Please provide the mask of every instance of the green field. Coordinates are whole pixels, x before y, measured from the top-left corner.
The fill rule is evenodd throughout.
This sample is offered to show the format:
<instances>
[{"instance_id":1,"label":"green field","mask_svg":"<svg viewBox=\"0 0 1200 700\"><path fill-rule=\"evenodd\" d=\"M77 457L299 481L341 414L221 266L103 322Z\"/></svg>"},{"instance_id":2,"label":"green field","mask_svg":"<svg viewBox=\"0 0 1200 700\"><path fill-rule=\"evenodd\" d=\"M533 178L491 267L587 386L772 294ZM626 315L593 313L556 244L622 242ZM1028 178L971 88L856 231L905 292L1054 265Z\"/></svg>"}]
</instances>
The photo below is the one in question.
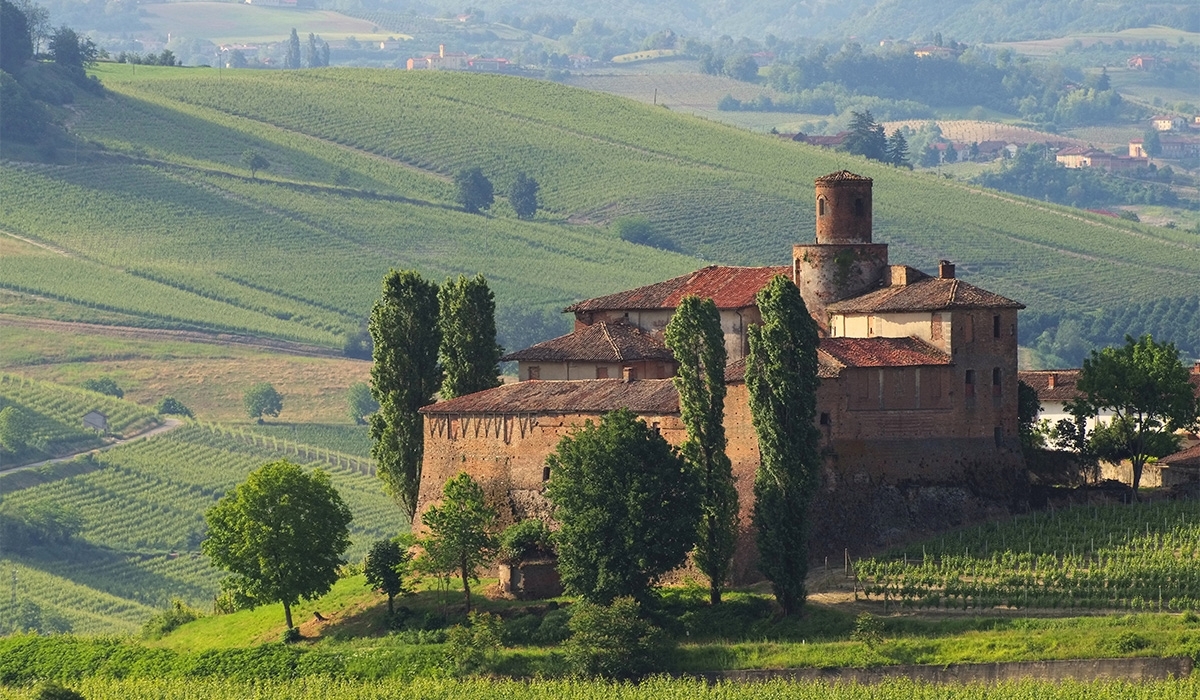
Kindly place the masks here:
<instances>
[{"instance_id":1,"label":"green field","mask_svg":"<svg viewBox=\"0 0 1200 700\"><path fill-rule=\"evenodd\" d=\"M302 37L311 32L318 34L326 41L336 41L352 36L361 41L388 39L389 30L367 20L350 17L333 11L274 7L262 7L251 4L223 2L176 2L144 4L139 7L142 21L155 36L173 35L208 40L218 44L234 42L251 43L284 41L294 27ZM406 38L393 32L392 38Z\"/></svg>"},{"instance_id":2,"label":"green field","mask_svg":"<svg viewBox=\"0 0 1200 700\"><path fill-rule=\"evenodd\" d=\"M434 278L483 271L496 290L500 310L559 308L575 300L678 275L709 261L740 265L787 261L791 244L812 237L812 178L845 166L876 178L876 239L892 244L893 260L928 268L940 257L956 260L966 279L1043 310L1095 308L1120 287L1126 299L1139 300L1200 285L1200 240L1193 234L1108 219L892 168L596 93L510 77L352 69L280 72L184 70L105 65L97 73L111 91L105 99L81 98L73 128L86 141L78 162L60 153L61 166L0 163L0 230L14 235L0 260L0 288L57 302L81 319L130 318L145 326L231 330L334 346L365 317L387 267L414 267ZM501 199L489 217L457 212L448 178L459 168L480 165L502 195L518 170L540 181L543 211L534 222L519 222ZM645 215L683 254L622 243L607 228L608 221L624 215ZM253 179L238 162L245 149L260 150L273 165Z\"/></svg>"}]
</instances>

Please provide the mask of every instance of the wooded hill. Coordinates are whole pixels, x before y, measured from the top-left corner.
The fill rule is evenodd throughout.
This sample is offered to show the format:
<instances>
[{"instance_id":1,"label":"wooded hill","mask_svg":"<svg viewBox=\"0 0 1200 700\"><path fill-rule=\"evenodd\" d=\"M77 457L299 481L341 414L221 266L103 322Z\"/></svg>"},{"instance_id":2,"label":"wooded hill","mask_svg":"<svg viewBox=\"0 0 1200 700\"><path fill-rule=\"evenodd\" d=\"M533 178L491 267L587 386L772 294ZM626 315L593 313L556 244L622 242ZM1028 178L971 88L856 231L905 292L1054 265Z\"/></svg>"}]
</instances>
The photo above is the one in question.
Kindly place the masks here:
<instances>
[{"instance_id":1,"label":"wooded hill","mask_svg":"<svg viewBox=\"0 0 1200 700\"><path fill-rule=\"evenodd\" d=\"M0 230L7 232L0 264L0 288L68 302L66 315L85 320L234 331L336 346L365 318L388 267L414 267L433 279L482 271L497 291L504 343L512 348L558 330L546 327L539 313L590 297L678 275L710 262L756 265L788 261L792 244L813 237L812 179L843 167L875 178L875 239L891 244L893 261L932 270L940 257L957 261L962 277L1043 311L1087 311L1112 304L1117 289L1123 302L1186 294L1200 286L1200 240L1192 233L1145 226L988 191L607 96L545 82L497 76L342 69L278 72L107 66L97 69L108 95L79 98L70 125L82 141L78 155L59 151L56 164L0 163ZM501 198L488 216L465 214L454 204L453 172L478 165L502 195L520 170L540 181L542 210L532 222L520 221ZM620 241L608 223L621 216L645 216L664 250ZM261 153L271 164L253 174L240 162L248 149Z\"/></svg>"}]
</instances>

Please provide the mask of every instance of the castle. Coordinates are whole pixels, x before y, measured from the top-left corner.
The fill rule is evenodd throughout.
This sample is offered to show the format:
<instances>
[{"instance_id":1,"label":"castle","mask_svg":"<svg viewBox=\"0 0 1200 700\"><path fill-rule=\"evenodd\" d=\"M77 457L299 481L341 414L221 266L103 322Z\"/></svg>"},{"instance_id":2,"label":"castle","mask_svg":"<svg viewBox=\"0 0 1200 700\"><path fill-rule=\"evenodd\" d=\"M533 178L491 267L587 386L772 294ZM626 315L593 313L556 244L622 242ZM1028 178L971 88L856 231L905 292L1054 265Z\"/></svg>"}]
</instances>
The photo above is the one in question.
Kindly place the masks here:
<instances>
[{"instance_id":1,"label":"castle","mask_svg":"<svg viewBox=\"0 0 1200 700\"><path fill-rule=\"evenodd\" d=\"M824 459L821 490L813 505L812 555L841 557L844 549L860 552L913 533L932 531L974 520L1019 503L1026 485L1017 424L1017 312L1023 305L955 278L955 265L942 260L935 277L908 266L889 264L887 244L873 242L871 180L842 170L816 179L816 234L814 243L794 245L791 267L710 267L660 283L576 303L565 310L576 317L572 333L505 356L517 362L520 381L424 407L425 449L418 513L440 497L444 481L465 470L481 481L506 518L546 517L549 508L541 492L550 475L544 459L574 427L619 407L630 408L674 445L685 438L672 378L676 365L661 336L679 300L690 294L713 299L720 313L728 354L725 426L741 507L741 538L734 568L735 581L753 581L755 553L749 525L753 501L752 484L759 457L744 380L747 325L761 321L754 297L776 274L790 275L820 328L818 414Z\"/></svg>"}]
</instances>

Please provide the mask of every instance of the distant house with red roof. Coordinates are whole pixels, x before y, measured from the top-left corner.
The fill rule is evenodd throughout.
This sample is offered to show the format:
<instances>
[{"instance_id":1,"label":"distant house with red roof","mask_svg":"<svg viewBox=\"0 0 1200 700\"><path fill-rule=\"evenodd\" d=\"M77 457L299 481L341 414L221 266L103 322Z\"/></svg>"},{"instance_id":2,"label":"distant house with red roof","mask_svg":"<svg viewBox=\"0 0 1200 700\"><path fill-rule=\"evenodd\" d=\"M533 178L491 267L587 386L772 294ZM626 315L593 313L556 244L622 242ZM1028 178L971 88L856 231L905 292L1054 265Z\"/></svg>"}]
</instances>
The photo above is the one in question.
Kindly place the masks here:
<instances>
[{"instance_id":1,"label":"distant house with red roof","mask_svg":"<svg viewBox=\"0 0 1200 700\"><path fill-rule=\"evenodd\" d=\"M542 492L550 474L545 460L564 435L616 408L629 408L675 446L687 439L672 378L678 365L662 337L680 301L691 295L713 300L719 312L727 356L725 430L744 523L732 576L737 581L756 580L754 538L749 528L759 456L746 382L749 327L762 321L756 295L780 275L795 284L818 328L816 411L811 417L822 447L821 496L814 502L812 556L868 546L908 529L950 527L1020 497L1024 466L1017 426L1017 313L1023 305L957 278L955 264L939 260L935 274L888 262L888 245L872 241L872 180L843 170L815 180L816 240L794 245L789 266L739 267L714 265L668 280L576 302L565 309L576 321L571 333L504 356L519 365L519 382L423 407L426 440L418 512L439 500L444 482L464 470L485 483L506 521L552 517ZM922 509L928 497L937 500L936 512Z\"/></svg>"}]
</instances>

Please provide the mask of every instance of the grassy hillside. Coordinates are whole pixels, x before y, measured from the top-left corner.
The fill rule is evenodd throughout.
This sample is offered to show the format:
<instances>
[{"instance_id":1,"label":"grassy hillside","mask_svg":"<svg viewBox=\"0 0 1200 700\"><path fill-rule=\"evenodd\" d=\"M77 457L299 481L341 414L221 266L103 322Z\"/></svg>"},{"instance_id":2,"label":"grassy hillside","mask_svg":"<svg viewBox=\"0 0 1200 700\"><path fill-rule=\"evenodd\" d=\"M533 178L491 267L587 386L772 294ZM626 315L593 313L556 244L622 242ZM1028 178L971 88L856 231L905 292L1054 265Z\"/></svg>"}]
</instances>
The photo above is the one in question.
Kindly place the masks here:
<instances>
[{"instance_id":1,"label":"grassy hillside","mask_svg":"<svg viewBox=\"0 0 1200 700\"><path fill-rule=\"evenodd\" d=\"M845 167L876 178L876 239L891 243L893 260L930 269L940 256L957 261L965 278L1042 310L1094 308L1110 300L1115 287L1133 301L1200 285L1200 238L1190 233L1142 226L1012 197L728 127L634 102L543 82L496 76L345 69L288 72L185 70L107 65L98 72L112 93L78 104L73 129L98 149L58 167L0 163L0 230L13 235L0 262L0 288L63 302L81 318L120 316L150 325L231 330L334 346L365 317L387 267L415 267L438 280L450 274L484 272L497 291L503 328L519 332L536 325L516 311L560 307L574 300L634 286L697 268L703 259L737 265L786 262L792 243L812 238L812 178ZM539 179L544 210L534 222L518 221L502 200L486 218L456 211L449 176L460 168L478 165L503 194L519 170ZM683 255L616 241L604 224L624 215L644 215ZM260 150L273 165L253 178L238 162L245 149Z\"/></svg>"},{"instance_id":2,"label":"grassy hillside","mask_svg":"<svg viewBox=\"0 0 1200 700\"><path fill-rule=\"evenodd\" d=\"M12 518L53 509L80 520L79 532L69 541L7 543L0 567L17 570L17 610L12 609L7 594L0 602L0 617L9 622L16 615L39 621L34 628L83 633L126 633L136 631L149 615L177 598L202 609L210 609L220 575L197 550L204 535L203 512L253 470L270 460L287 458L311 468L324 468L354 515L350 561L360 560L371 541L392 535L408 527L396 506L384 495L367 459L242 429L191 422L172 431L70 462L0 476L1 511Z\"/></svg>"}]
</instances>

